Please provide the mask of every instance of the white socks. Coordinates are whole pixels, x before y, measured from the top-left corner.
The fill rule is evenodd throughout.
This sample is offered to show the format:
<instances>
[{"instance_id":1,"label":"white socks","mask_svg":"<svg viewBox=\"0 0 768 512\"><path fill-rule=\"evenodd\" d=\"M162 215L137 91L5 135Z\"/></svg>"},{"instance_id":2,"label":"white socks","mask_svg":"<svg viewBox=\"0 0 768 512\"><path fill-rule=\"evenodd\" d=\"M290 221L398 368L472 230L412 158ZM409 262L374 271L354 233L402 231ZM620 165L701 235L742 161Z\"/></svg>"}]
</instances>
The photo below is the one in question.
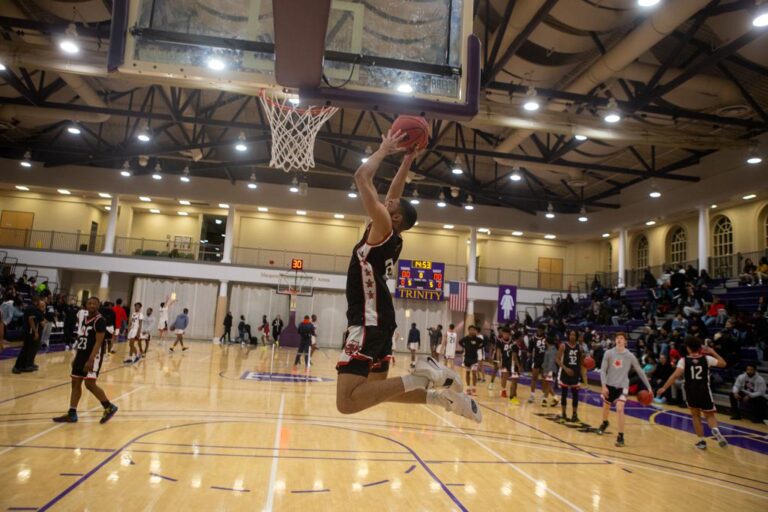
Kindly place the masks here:
<instances>
[{"instance_id":1,"label":"white socks","mask_svg":"<svg viewBox=\"0 0 768 512\"><path fill-rule=\"evenodd\" d=\"M403 382L404 391L408 392L419 389L426 389L430 381L424 376L409 375L400 376Z\"/></svg>"}]
</instances>

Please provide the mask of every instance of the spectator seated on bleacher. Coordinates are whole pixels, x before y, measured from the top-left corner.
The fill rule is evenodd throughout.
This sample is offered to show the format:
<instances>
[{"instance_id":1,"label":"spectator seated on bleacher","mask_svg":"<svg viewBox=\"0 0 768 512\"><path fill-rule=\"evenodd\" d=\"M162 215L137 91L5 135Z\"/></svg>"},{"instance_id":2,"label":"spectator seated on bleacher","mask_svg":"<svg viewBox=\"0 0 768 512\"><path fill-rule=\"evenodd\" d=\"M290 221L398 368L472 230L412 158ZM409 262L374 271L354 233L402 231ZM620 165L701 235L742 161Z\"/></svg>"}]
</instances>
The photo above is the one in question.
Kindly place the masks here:
<instances>
[{"instance_id":1,"label":"spectator seated on bleacher","mask_svg":"<svg viewBox=\"0 0 768 512\"><path fill-rule=\"evenodd\" d=\"M758 285L763 285L764 281L768 281L768 257L760 257L759 264L754 274Z\"/></svg>"},{"instance_id":2,"label":"spectator seated on bleacher","mask_svg":"<svg viewBox=\"0 0 768 512\"><path fill-rule=\"evenodd\" d=\"M740 284L743 285L752 286L752 284L757 282L757 278L756 274L757 270L757 266L754 264L750 258L746 258L743 266L741 274L739 276Z\"/></svg>"},{"instance_id":3,"label":"spectator seated on bleacher","mask_svg":"<svg viewBox=\"0 0 768 512\"><path fill-rule=\"evenodd\" d=\"M685 337L688 331L689 324L687 319L683 317L683 313L678 312L674 318L671 323L671 327L673 331L678 331L683 338Z\"/></svg>"},{"instance_id":4,"label":"spectator seated on bleacher","mask_svg":"<svg viewBox=\"0 0 768 512\"><path fill-rule=\"evenodd\" d=\"M706 314L704 320L705 325L708 327L714 324L717 325L722 325L727 317L727 312L723 303L722 304L717 296L713 296L713 301Z\"/></svg>"},{"instance_id":5,"label":"spectator seated on bleacher","mask_svg":"<svg viewBox=\"0 0 768 512\"><path fill-rule=\"evenodd\" d=\"M657 279L653 275L650 270L650 268L645 268L643 278L640 285L641 288L647 288L651 289L657 287Z\"/></svg>"},{"instance_id":6,"label":"spectator seated on bleacher","mask_svg":"<svg viewBox=\"0 0 768 512\"><path fill-rule=\"evenodd\" d=\"M764 420L766 408L766 383L762 376L757 373L757 369L755 363L750 363L746 365L746 371L738 376L732 388L730 396L731 410L731 419L741 419L742 415L742 411L751 418L753 422L760 423Z\"/></svg>"}]
</instances>

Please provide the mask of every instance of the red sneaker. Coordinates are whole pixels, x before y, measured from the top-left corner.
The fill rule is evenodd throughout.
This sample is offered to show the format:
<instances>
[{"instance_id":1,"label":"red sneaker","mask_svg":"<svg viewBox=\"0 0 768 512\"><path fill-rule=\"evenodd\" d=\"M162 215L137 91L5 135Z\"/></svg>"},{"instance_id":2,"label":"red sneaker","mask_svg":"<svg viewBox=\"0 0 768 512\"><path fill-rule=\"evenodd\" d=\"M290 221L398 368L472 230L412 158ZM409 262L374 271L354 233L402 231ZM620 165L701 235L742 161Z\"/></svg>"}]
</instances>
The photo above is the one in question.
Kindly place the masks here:
<instances>
[{"instance_id":1,"label":"red sneaker","mask_svg":"<svg viewBox=\"0 0 768 512\"><path fill-rule=\"evenodd\" d=\"M501 390L501 395L499 395L503 398L507 398L508 397L506 389L502 389L504 390Z\"/></svg>"}]
</instances>

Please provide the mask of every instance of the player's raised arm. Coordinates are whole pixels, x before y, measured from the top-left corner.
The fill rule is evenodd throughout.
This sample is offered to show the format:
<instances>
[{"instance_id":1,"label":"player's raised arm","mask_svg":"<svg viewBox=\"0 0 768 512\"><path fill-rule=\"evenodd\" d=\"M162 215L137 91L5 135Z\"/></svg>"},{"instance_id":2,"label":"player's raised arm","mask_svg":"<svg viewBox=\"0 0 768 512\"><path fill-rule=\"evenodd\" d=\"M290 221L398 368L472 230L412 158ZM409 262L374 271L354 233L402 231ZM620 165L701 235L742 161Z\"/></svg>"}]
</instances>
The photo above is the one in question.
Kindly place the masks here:
<instances>
[{"instance_id":1,"label":"player's raised arm","mask_svg":"<svg viewBox=\"0 0 768 512\"><path fill-rule=\"evenodd\" d=\"M379 199L373 180L384 158L392 154L402 151L397 144L407 135L399 132L393 134L391 131L382 136L382 142L378 150L374 153L359 167L354 176L355 182L359 192L361 200L368 216L372 218L372 225L368 240L378 241L388 236L392 229L392 221L390 215L385 206Z\"/></svg>"},{"instance_id":2,"label":"player's raised arm","mask_svg":"<svg viewBox=\"0 0 768 512\"><path fill-rule=\"evenodd\" d=\"M406 182L407 176L413 161L417 154L412 152L404 155L403 160L395 176L391 182L386 198L385 204L391 201L398 201L402 197Z\"/></svg>"}]
</instances>

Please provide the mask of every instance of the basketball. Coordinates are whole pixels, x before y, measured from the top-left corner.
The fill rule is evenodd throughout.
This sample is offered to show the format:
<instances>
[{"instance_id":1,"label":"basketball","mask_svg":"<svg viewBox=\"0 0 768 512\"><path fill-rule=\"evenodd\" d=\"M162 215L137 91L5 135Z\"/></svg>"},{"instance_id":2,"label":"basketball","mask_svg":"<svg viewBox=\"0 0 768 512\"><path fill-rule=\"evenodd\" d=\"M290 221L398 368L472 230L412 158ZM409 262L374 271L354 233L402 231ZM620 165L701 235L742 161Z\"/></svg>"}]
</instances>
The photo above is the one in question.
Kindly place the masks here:
<instances>
[{"instance_id":1,"label":"basketball","mask_svg":"<svg viewBox=\"0 0 768 512\"><path fill-rule=\"evenodd\" d=\"M589 371L593 370L595 367L595 360L590 356L585 356L583 360L583 366Z\"/></svg>"},{"instance_id":2,"label":"basketball","mask_svg":"<svg viewBox=\"0 0 768 512\"><path fill-rule=\"evenodd\" d=\"M651 404L653 400L653 394L651 393L647 390L642 390L637 393L637 398L639 402L643 405L647 405L646 406Z\"/></svg>"},{"instance_id":3,"label":"basketball","mask_svg":"<svg viewBox=\"0 0 768 512\"><path fill-rule=\"evenodd\" d=\"M431 130L428 121L424 118L420 116L415 116L401 115L396 118L392 126L393 133L399 131L405 132L406 136L399 146L399 147L410 151L423 149L427 146Z\"/></svg>"}]
</instances>

